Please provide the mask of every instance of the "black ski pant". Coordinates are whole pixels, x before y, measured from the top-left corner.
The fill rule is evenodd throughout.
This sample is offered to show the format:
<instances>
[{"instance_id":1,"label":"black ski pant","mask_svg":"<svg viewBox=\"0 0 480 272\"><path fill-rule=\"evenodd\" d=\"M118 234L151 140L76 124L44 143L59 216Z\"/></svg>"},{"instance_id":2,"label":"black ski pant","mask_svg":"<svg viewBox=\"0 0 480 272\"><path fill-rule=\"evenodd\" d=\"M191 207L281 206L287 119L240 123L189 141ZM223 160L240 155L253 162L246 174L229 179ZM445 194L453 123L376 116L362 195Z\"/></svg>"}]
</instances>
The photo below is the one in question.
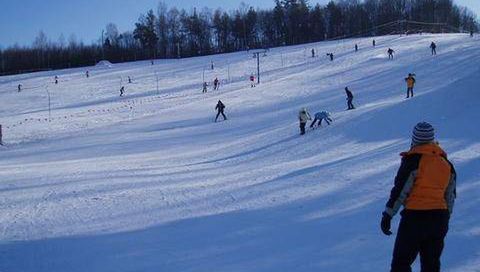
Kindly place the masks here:
<instances>
[{"instance_id":1,"label":"black ski pant","mask_svg":"<svg viewBox=\"0 0 480 272\"><path fill-rule=\"evenodd\" d=\"M219 110L216 116L215 121L217 121L219 116L222 115L225 121L226 119L227 121L227 117L225 115L223 110L220 111Z\"/></svg>"},{"instance_id":2,"label":"black ski pant","mask_svg":"<svg viewBox=\"0 0 480 272\"><path fill-rule=\"evenodd\" d=\"M440 259L444 246L444 239L448 231L449 219L449 212L445 210L417 211L406 211L402 212L402 217L396 239L391 268L391 272L412 272L411 266L415 260L418 254L420 254L421 272L440 272Z\"/></svg>"},{"instance_id":3,"label":"black ski pant","mask_svg":"<svg viewBox=\"0 0 480 272\"><path fill-rule=\"evenodd\" d=\"M432 48L432 55L436 55L436 49L434 48Z\"/></svg>"},{"instance_id":4,"label":"black ski pant","mask_svg":"<svg viewBox=\"0 0 480 272\"><path fill-rule=\"evenodd\" d=\"M305 133L306 124L308 123L304 122L300 122L300 127L301 135L304 135Z\"/></svg>"},{"instance_id":5,"label":"black ski pant","mask_svg":"<svg viewBox=\"0 0 480 272\"><path fill-rule=\"evenodd\" d=\"M353 98L348 98L347 101L348 110L355 109L354 105L353 104Z\"/></svg>"},{"instance_id":6,"label":"black ski pant","mask_svg":"<svg viewBox=\"0 0 480 272\"><path fill-rule=\"evenodd\" d=\"M413 90L413 86L412 88L408 87L410 88L407 88L407 98L413 97L414 95Z\"/></svg>"}]
</instances>

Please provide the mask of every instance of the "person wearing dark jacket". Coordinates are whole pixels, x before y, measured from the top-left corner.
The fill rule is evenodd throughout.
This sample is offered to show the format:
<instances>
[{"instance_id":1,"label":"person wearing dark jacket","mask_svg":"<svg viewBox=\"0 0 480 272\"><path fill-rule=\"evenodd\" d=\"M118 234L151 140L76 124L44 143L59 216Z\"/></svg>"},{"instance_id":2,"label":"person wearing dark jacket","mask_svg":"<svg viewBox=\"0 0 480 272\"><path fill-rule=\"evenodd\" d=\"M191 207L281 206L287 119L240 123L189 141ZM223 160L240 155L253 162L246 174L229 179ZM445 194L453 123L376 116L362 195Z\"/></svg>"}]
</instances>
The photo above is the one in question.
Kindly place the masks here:
<instances>
[{"instance_id":1,"label":"person wearing dark jacket","mask_svg":"<svg viewBox=\"0 0 480 272\"><path fill-rule=\"evenodd\" d=\"M447 235L450 217L456 196L456 172L452 163L447 159L447 155L435 140L434 129L428 122L417 123L413 131L411 149L407 152L401 154L402 162L395 179L395 183L386 206L385 210L382 214L381 227L382 232L387 236L391 235L391 220L403 205L402 216L395 243L391 268L391 272L411 272L411 265L420 253L421 272L440 272L440 259L444 246L444 239Z\"/></svg>"},{"instance_id":2,"label":"person wearing dark jacket","mask_svg":"<svg viewBox=\"0 0 480 272\"><path fill-rule=\"evenodd\" d=\"M437 47L435 43L436 42L432 42L430 46L432 54L432 55L436 55L436 47Z\"/></svg>"},{"instance_id":3,"label":"person wearing dark jacket","mask_svg":"<svg viewBox=\"0 0 480 272\"><path fill-rule=\"evenodd\" d=\"M387 51L389 59L394 59L394 55L395 51L393 49L389 48L388 49Z\"/></svg>"},{"instance_id":4,"label":"person wearing dark jacket","mask_svg":"<svg viewBox=\"0 0 480 272\"><path fill-rule=\"evenodd\" d=\"M355 109L354 105L353 104L353 98L354 98L353 94L349 89L348 87L345 87L345 91L347 96L347 103L348 109L346 110L350 110Z\"/></svg>"},{"instance_id":5,"label":"person wearing dark jacket","mask_svg":"<svg viewBox=\"0 0 480 272\"><path fill-rule=\"evenodd\" d=\"M330 61L334 61L334 54L332 53L328 53L326 54L330 59Z\"/></svg>"},{"instance_id":6,"label":"person wearing dark jacket","mask_svg":"<svg viewBox=\"0 0 480 272\"><path fill-rule=\"evenodd\" d=\"M222 115L225 121L226 119L227 121L227 118L224 113L224 110L226 106L220 101L222 100L219 100L217 104L215 109L217 110L217 114L215 120L216 123L217 121L219 116Z\"/></svg>"}]
</instances>

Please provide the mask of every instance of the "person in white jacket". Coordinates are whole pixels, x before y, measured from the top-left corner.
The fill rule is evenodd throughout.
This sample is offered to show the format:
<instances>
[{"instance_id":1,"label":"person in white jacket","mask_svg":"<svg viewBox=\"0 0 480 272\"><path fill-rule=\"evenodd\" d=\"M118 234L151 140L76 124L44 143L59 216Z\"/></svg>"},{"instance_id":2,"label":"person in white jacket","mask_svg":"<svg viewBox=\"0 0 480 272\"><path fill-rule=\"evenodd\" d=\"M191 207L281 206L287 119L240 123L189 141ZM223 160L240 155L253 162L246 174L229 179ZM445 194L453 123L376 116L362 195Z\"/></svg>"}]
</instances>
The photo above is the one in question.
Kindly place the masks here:
<instances>
[{"instance_id":1,"label":"person in white jacket","mask_svg":"<svg viewBox=\"0 0 480 272\"><path fill-rule=\"evenodd\" d=\"M312 120L312 119L307 109L306 108L302 108L299 113L299 117L300 127L301 135L304 135L305 133L305 128L308 121Z\"/></svg>"}]
</instances>

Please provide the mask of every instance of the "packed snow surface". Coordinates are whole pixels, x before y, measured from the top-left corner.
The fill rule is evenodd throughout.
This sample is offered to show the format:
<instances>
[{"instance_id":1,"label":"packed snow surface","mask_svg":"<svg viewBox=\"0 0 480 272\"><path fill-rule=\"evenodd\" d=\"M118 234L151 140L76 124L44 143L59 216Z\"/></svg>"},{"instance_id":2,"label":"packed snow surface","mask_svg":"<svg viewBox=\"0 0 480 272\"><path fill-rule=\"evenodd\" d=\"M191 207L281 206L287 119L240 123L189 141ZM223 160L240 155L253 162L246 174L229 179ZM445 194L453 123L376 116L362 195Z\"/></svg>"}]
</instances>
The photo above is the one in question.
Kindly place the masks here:
<instances>
[{"instance_id":1,"label":"packed snow surface","mask_svg":"<svg viewBox=\"0 0 480 272\"><path fill-rule=\"evenodd\" d=\"M247 52L177 60L158 60L115 65L107 69L87 68L0 77L0 118L5 146L0 149L0 272L128 271L336 271L388 271L395 236L385 237L379 229L379 221L400 161L399 153L408 149L412 127L419 121L429 121L435 126L438 139L458 170L458 196L443 257L443 271L480 271L480 130L479 126L480 40L461 34L376 37L377 47L371 47L371 39L354 39L272 49L261 57L261 85L251 89L247 78L256 71L256 60ZM301 107L307 107L311 113L326 110L332 112L333 124L309 131L305 136L299 136L297 116ZM418 76L415 97L407 101L404 78L410 71ZM228 121L215 123L215 104L220 99L225 103ZM354 91L356 110L346 112L345 85ZM221 80L220 91L211 91L211 83L216 76ZM429 45L434 40L437 44L438 56L430 56ZM395 60L389 62L386 51L389 46L396 51ZM209 83L209 93L201 94L203 76ZM327 51L336 54L333 63L326 57ZM120 99L119 90L124 85L126 95ZM312 58L309 51L316 48L318 57ZM393 228L395 233L399 220L396 216ZM22 84L24 90L17 92L17 84ZM85 70L90 70L90 78L85 77ZM361 48L354 53L354 43ZM57 74L60 83L53 84Z\"/></svg>"}]
</instances>

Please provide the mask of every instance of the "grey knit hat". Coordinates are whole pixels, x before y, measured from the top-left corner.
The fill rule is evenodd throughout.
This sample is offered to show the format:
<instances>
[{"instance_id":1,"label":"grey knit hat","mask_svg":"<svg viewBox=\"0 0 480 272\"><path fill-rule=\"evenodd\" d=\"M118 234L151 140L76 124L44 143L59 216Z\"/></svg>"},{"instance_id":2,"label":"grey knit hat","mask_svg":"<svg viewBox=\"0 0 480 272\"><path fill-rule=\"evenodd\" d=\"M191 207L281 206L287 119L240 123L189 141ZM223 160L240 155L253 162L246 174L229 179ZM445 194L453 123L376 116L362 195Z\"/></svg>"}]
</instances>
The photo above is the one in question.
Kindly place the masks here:
<instances>
[{"instance_id":1,"label":"grey knit hat","mask_svg":"<svg viewBox=\"0 0 480 272\"><path fill-rule=\"evenodd\" d=\"M434 142L435 138L435 131L432 125L426 122L420 122L414 127L412 137L412 145L419 145Z\"/></svg>"}]
</instances>

